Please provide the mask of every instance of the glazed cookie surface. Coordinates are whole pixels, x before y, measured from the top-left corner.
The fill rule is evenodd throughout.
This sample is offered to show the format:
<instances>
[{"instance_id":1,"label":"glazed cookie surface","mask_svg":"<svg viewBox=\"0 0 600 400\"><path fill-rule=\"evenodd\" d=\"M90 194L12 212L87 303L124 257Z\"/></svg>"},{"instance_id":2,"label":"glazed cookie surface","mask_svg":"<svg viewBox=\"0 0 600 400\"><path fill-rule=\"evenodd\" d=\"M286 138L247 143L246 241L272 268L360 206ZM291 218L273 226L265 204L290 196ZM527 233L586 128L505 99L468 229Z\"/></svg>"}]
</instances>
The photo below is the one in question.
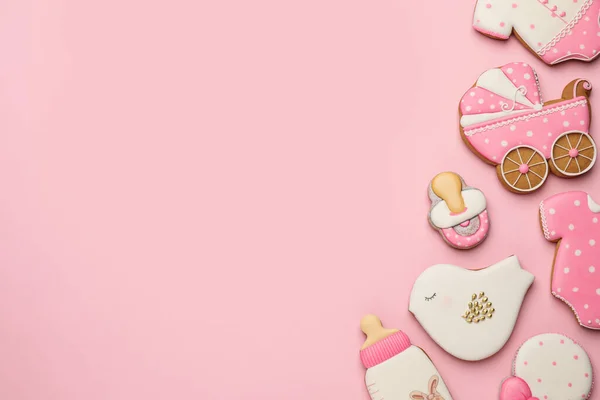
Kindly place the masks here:
<instances>
[{"instance_id":1,"label":"glazed cookie surface","mask_svg":"<svg viewBox=\"0 0 600 400\"><path fill-rule=\"evenodd\" d=\"M598 16L600 12L600 2L591 0L478 0L474 11L473 26L476 30L491 38L505 40L514 32L517 38L537 56L547 64L552 65L569 60L591 61L597 57L600 51L600 37L596 34L598 30Z\"/></svg>"},{"instance_id":2,"label":"glazed cookie surface","mask_svg":"<svg viewBox=\"0 0 600 400\"><path fill-rule=\"evenodd\" d=\"M587 399L591 394L593 383L593 376L592 365L588 356L584 349L571 339L563 335L552 333L547 333L532 337L521 346L516 355L513 365L513 377L506 379L503 383L501 389L500 400L528 399L533 398L549 400L576 400Z\"/></svg>"},{"instance_id":3,"label":"glazed cookie surface","mask_svg":"<svg viewBox=\"0 0 600 400\"><path fill-rule=\"evenodd\" d=\"M556 243L555 257L553 262L551 291L553 295L567 304L573 311L579 323L584 327L592 329L600 329L600 205L586 192L575 191L556 194L546 199L540 203L539 213L542 230L545 238L550 241Z\"/></svg>"},{"instance_id":4,"label":"glazed cookie surface","mask_svg":"<svg viewBox=\"0 0 600 400\"><path fill-rule=\"evenodd\" d=\"M457 358L469 361L476 361L490 357L500 350L510 338L518 317L523 300L534 279L532 274L522 269L516 256L512 256L489 267L478 270L469 270L453 265L439 264L426 269L416 280L410 296L409 310L435 342L446 351Z\"/></svg>"},{"instance_id":5,"label":"glazed cookie surface","mask_svg":"<svg viewBox=\"0 0 600 400\"><path fill-rule=\"evenodd\" d=\"M431 207L428 215L428 219L432 227L439 232L447 244L458 249L470 249L482 243L487 236L489 229L489 221L486 198L480 190L466 185L465 181L458 174L451 172L443 172L434 177L428 188L428 195L431 202Z\"/></svg>"},{"instance_id":6,"label":"glazed cookie surface","mask_svg":"<svg viewBox=\"0 0 600 400\"><path fill-rule=\"evenodd\" d=\"M373 315L368 315L361 320L361 327L367 338L360 352L361 361L367 370L365 378L366 386L372 400L452 400L450 393L434 364L424 351L416 346L412 345L407 335L396 329L384 329L379 318Z\"/></svg>"},{"instance_id":7,"label":"glazed cookie surface","mask_svg":"<svg viewBox=\"0 0 600 400\"><path fill-rule=\"evenodd\" d=\"M596 146L589 132L591 117L588 97L592 88L589 82L582 79L575 80L567 84L560 99L543 102L537 75L531 66L525 63L511 63L484 72L473 86L463 96L459 107L461 136L469 148L484 161L496 166L499 181L510 191L521 194L534 192L543 185L550 172L560 177L569 178L580 176L592 168L596 159Z\"/></svg>"}]
</instances>

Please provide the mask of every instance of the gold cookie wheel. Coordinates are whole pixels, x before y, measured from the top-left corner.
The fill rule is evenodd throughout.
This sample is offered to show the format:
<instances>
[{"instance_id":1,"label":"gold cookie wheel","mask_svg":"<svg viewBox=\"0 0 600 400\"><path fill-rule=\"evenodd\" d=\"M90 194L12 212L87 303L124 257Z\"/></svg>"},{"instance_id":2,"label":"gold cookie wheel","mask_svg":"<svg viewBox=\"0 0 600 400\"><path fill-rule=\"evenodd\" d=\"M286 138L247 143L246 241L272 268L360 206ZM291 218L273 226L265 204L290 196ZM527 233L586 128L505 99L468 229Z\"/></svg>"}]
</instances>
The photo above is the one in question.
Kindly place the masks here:
<instances>
[{"instance_id":1,"label":"gold cookie wheel","mask_svg":"<svg viewBox=\"0 0 600 400\"><path fill-rule=\"evenodd\" d=\"M571 177L580 175L586 173L594 165L596 158L596 147L592 137L588 134L583 132L573 131L560 135L555 141L552 147L551 159L553 169L560 175Z\"/></svg>"},{"instance_id":2,"label":"gold cookie wheel","mask_svg":"<svg viewBox=\"0 0 600 400\"><path fill-rule=\"evenodd\" d=\"M507 152L498 168L499 176L502 181L510 188L518 192L531 192L537 190L545 181L549 172L548 164L542 153L534 148L529 146L519 146L512 149Z\"/></svg>"}]
</instances>

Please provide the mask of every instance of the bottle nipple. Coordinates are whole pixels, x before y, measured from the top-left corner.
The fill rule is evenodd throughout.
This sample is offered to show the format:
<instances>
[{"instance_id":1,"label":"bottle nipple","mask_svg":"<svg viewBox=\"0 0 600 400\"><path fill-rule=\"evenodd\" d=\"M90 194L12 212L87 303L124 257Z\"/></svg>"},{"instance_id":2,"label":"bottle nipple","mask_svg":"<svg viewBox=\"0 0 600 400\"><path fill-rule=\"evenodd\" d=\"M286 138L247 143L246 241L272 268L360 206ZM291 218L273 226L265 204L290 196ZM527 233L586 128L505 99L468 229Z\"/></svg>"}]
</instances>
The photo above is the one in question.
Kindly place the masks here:
<instances>
[{"instance_id":1,"label":"bottle nipple","mask_svg":"<svg viewBox=\"0 0 600 400\"><path fill-rule=\"evenodd\" d=\"M452 214L460 214L466 210L462 193L462 181L459 175L452 172L443 172L434 177L431 184L431 188L434 193L445 201Z\"/></svg>"},{"instance_id":2,"label":"bottle nipple","mask_svg":"<svg viewBox=\"0 0 600 400\"><path fill-rule=\"evenodd\" d=\"M362 318L360 324L361 329L367 337L361 349L361 350L366 348L373 344L386 338L399 331L396 329L388 329L384 328L381 321L377 316L371 314Z\"/></svg>"}]
</instances>

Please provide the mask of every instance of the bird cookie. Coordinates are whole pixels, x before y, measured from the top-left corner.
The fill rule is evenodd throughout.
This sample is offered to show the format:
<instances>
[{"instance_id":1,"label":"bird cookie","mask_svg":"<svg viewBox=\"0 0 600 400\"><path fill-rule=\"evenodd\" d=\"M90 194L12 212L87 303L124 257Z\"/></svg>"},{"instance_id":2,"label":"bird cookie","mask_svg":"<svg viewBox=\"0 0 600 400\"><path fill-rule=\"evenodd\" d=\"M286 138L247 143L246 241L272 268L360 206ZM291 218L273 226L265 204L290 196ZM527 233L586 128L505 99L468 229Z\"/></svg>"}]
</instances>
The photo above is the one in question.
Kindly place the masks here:
<instances>
[{"instance_id":1,"label":"bird cookie","mask_svg":"<svg viewBox=\"0 0 600 400\"><path fill-rule=\"evenodd\" d=\"M428 188L428 195L432 205L427 216L431 226L439 232L447 244L458 249L470 249L482 243L487 236L489 229L489 221L486 198L480 190L466 185L465 181L457 174L453 172L443 172L433 178Z\"/></svg>"},{"instance_id":2,"label":"bird cookie","mask_svg":"<svg viewBox=\"0 0 600 400\"><path fill-rule=\"evenodd\" d=\"M401 331L394 329L384 329L378 317L369 314L361 320L361 328L367 337L360 351L360 357L363 364L367 369L365 379L367 388L372 400L453 400L438 370L424 351L416 346L412 345L407 335Z\"/></svg>"},{"instance_id":3,"label":"bird cookie","mask_svg":"<svg viewBox=\"0 0 600 400\"><path fill-rule=\"evenodd\" d=\"M549 241L557 243L552 269L551 291L553 295L567 304L573 311L580 325L586 328L600 330L600 204L596 203L590 195L581 191L573 191L556 194L542 201L539 208L540 223L545 238Z\"/></svg>"},{"instance_id":4,"label":"bird cookie","mask_svg":"<svg viewBox=\"0 0 600 400\"><path fill-rule=\"evenodd\" d=\"M525 296L534 279L532 274L522 269L516 256L512 256L491 266L477 270L469 270L454 265L440 264L427 268L415 281L410 297L409 310L437 344L453 356L463 360L474 361L485 359L495 354L506 344L512 333Z\"/></svg>"},{"instance_id":5,"label":"bird cookie","mask_svg":"<svg viewBox=\"0 0 600 400\"><path fill-rule=\"evenodd\" d=\"M593 383L593 375L592 366L588 355L582 347L570 338L559 334L551 333L547 333L531 337L519 348L513 363L513 375L504 381L501 386L500 400L575 400L588 399L591 395Z\"/></svg>"}]
</instances>

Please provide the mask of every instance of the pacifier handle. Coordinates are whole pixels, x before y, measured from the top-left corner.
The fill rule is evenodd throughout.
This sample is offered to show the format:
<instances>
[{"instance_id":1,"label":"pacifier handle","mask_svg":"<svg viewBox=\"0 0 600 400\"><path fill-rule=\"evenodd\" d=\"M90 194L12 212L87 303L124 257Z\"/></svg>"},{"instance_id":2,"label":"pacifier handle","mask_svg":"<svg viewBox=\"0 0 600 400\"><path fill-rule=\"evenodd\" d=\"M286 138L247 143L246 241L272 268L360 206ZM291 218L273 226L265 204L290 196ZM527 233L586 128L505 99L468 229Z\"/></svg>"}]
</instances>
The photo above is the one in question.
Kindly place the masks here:
<instances>
[{"instance_id":1,"label":"pacifier handle","mask_svg":"<svg viewBox=\"0 0 600 400\"><path fill-rule=\"evenodd\" d=\"M396 329L388 329L384 328L380 319L376 315L369 314L362 318L360 324L361 329L367 337L361 349L364 349L369 346L390 336L399 331Z\"/></svg>"},{"instance_id":2,"label":"pacifier handle","mask_svg":"<svg viewBox=\"0 0 600 400\"><path fill-rule=\"evenodd\" d=\"M443 172L434 177L431 183L431 188L434 193L445 201L448 207L453 214L459 214L465 211L465 206L464 199L462 195L462 180L460 176L453 172Z\"/></svg>"}]
</instances>

